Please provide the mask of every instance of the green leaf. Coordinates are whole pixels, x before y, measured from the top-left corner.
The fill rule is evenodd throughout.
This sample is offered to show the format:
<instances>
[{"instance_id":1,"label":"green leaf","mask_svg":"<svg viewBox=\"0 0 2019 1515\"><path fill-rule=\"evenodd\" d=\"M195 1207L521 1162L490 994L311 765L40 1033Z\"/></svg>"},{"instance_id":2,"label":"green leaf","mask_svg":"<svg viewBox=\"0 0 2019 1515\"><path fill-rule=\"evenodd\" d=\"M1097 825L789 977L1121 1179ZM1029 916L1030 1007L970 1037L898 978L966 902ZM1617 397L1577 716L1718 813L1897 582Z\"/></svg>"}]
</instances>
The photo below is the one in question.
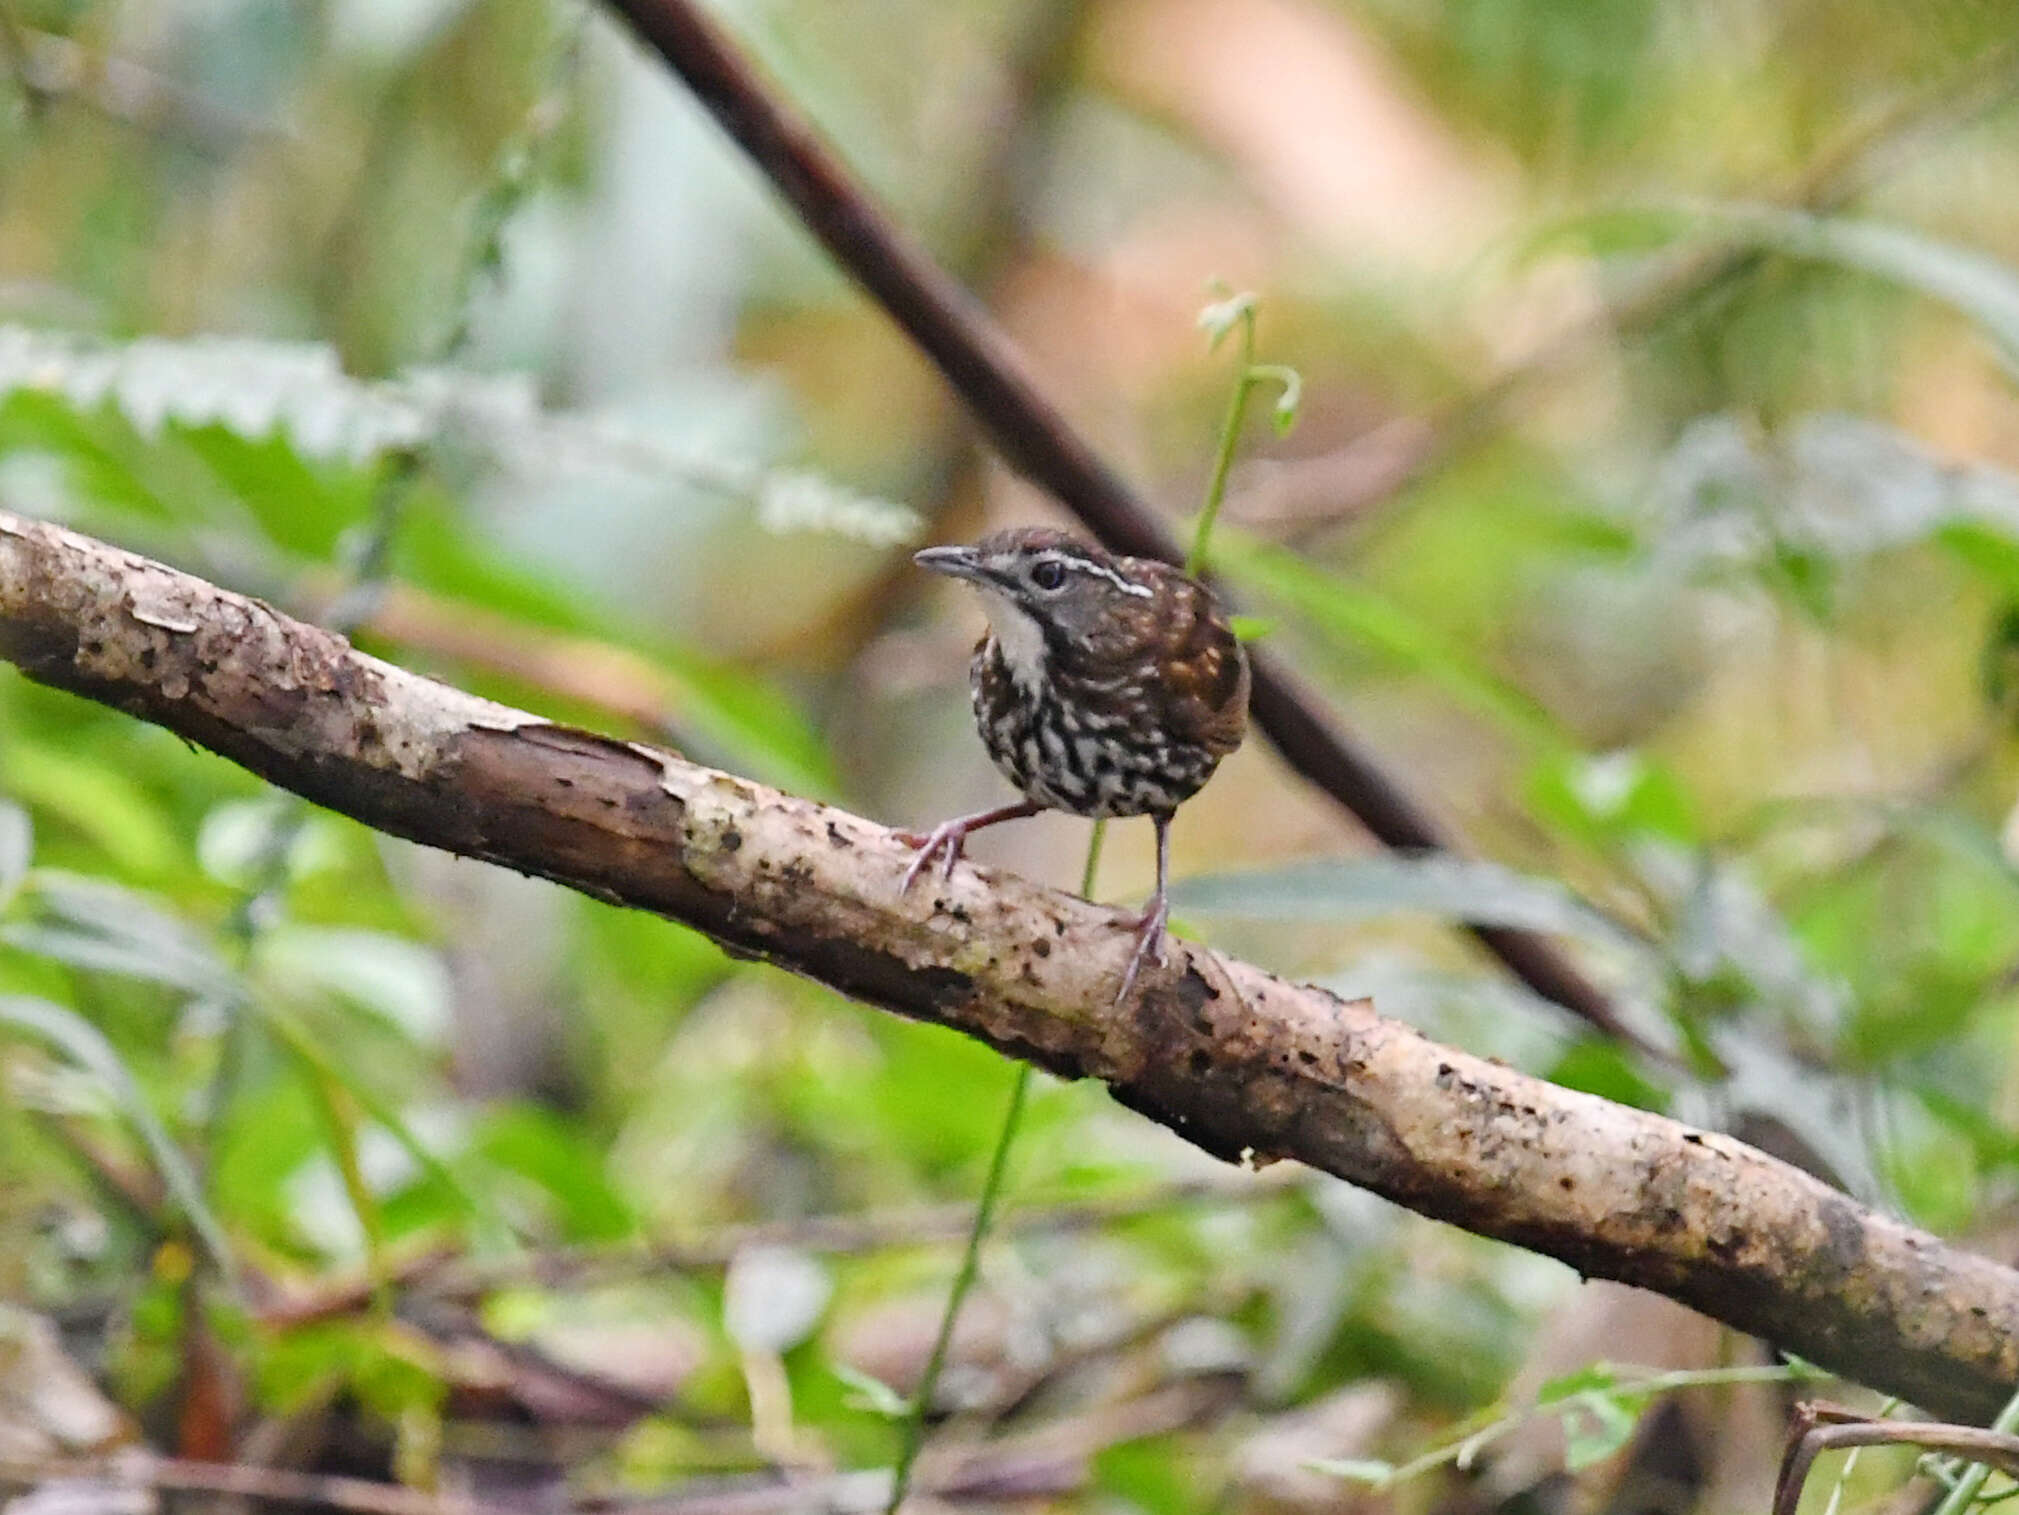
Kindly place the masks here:
<instances>
[{"instance_id":1,"label":"green leaf","mask_svg":"<svg viewBox=\"0 0 2019 1515\"><path fill-rule=\"evenodd\" d=\"M1551 1082L1565 1088L1601 1096L1614 1102L1666 1114L1671 1104L1670 1091L1644 1077L1618 1042L1589 1035L1576 1041L1543 1074Z\"/></svg>"},{"instance_id":2,"label":"green leaf","mask_svg":"<svg viewBox=\"0 0 2019 1515\"><path fill-rule=\"evenodd\" d=\"M1218 1480L1206 1476L1195 1449L1182 1438L1169 1434L1114 1442L1101 1448L1093 1460L1094 1486L1105 1498L1088 1501L1096 1509L1117 1509L1144 1515L1207 1515L1224 1507L1226 1498L1214 1486Z\"/></svg>"},{"instance_id":3,"label":"green leaf","mask_svg":"<svg viewBox=\"0 0 2019 1515\"><path fill-rule=\"evenodd\" d=\"M1553 752L1572 745L1559 724L1540 704L1478 663L1476 659L1398 605L1368 587L1322 571L1287 550L1224 529L1216 537L1215 562L1227 576L1297 612L1326 635L1349 648L1375 651L1433 682L1459 702L1532 747Z\"/></svg>"},{"instance_id":4,"label":"green leaf","mask_svg":"<svg viewBox=\"0 0 2019 1515\"><path fill-rule=\"evenodd\" d=\"M1644 882L1663 900L1672 921L1669 949L1674 964L1688 981L1715 990L1736 986L1740 993L1777 1006L1815 1034L1832 1033L1843 1019L1851 999L1845 986L1816 972L1786 920L1743 868L1710 855L1650 841L1635 856Z\"/></svg>"},{"instance_id":5,"label":"green leaf","mask_svg":"<svg viewBox=\"0 0 2019 1515\"><path fill-rule=\"evenodd\" d=\"M24 809L8 801L0 800L0 910L10 902L26 877L33 853L33 833L30 818Z\"/></svg>"},{"instance_id":6,"label":"green leaf","mask_svg":"<svg viewBox=\"0 0 2019 1515\"><path fill-rule=\"evenodd\" d=\"M1915 1224L1948 1234L1968 1225L1983 1208L1983 1173L1968 1133L1939 1118L1924 1102L1907 1093L1887 1094L1881 1108L1888 1140L1877 1162L1904 1217Z\"/></svg>"},{"instance_id":7,"label":"green leaf","mask_svg":"<svg viewBox=\"0 0 2019 1515\"><path fill-rule=\"evenodd\" d=\"M292 1065L280 1064L270 1079L246 1080L233 1099L229 1115L213 1133L207 1193L217 1211L232 1218L234 1233L255 1245L293 1247L300 1244L296 1218L300 1205L294 1182L299 1171L323 1151L324 1129L308 1077Z\"/></svg>"},{"instance_id":8,"label":"green leaf","mask_svg":"<svg viewBox=\"0 0 2019 1515\"><path fill-rule=\"evenodd\" d=\"M1861 416L1824 412L1798 417L1768 433L1753 418L1723 414L1704 415L1685 425L1659 466L1654 491L1657 557L1674 566L1740 568L1754 573L1820 623L1828 622L1840 565L1932 539L1947 542L1965 561L1997 582L2000 557L2010 566L2010 540L2019 526L2019 479L1988 465L1958 466L1899 429Z\"/></svg>"},{"instance_id":9,"label":"green leaf","mask_svg":"<svg viewBox=\"0 0 2019 1515\"><path fill-rule=\"evenodd\" d=\"M910 1412L910 1402L884 1381L842 1362L829 1363L829 1371L850 1390L842 1402L850 1409L892 1420L904 1420Z\"/></svg>"},{"instance_id":10,"label":"green leaf","mask_svg":"<svg viewBox=\"0 0 2019 1515\"><path fill-rule=\"evenodd\" d=\"M1564 1419L1566 1442L1566 1469L1574 1473L1612 1456L1623 1448L1633 1435L1639 1418L1639 1406L1630 1407L1611 1394L1591 1389L1569 1400Z\"/></svg>"},{"instance_id":11,"label":"green leaf","mask_svg":"<svg viewBox=\"0 0 2019 1515\"><path fill-rule=\"evenodd\" d=\"M2019 599L2019 542L2012 534L1981 522L1962 520L1941 527L1934 535L1934 539L1985 581L2014 599Z\"/></svg>"},{"instance_id":12,"label":"green leaf","mask_svg":"<svg viewBox=\"0 0 2019 1515\"><path fill-rule=\"evenodd\" d=\"M367 1318L348 1323L353 1350L346 1365L348 1379L361 1403L382 1418L397 1425L405 1411L436 1408L447 1394L446 1369L431 1338L392 1318Z\"/></svg>"},{"instance_id":13,"label":"green leaf","mask_svg":"<svg viewBox=\"0 0 2019 1515\"><path fill-rule=\"evenodd\" d=\"M1879 277L1951 306L1979 327L1990 338L2008 367L2019 372L2019 274L1997 259L1898 226L1846 217L1816 215L1769 205L1712 202L1684 207L1682 213L1710 223L1732 239L1791 257L1825 262Z\"/></svg>"},{"instance_id":14,"label":"green leaf","mask_svg":"<svg viewBox=\"0 0 2019 1515\"><path fill-rule=\"evenodd\" d=\"M319 563L339 557L343 533L371 512L372 469L318 458L299 449L293 438L285 434L249 435L222 424L177 428L173 441L204 465L230 492L232 517L253 516L267 540L287 552Z\"/></svg>"},{"instance_id":15,"label":"green leaf","mask_svg":"<svg viewBox=\"0 0 2019 1515\"><path fill-rule=\"evenodd\" d=\"M1515 266L1528 267L1542 259L1568 249L1601 258L1655 252L1669 248L1676 241L1677 215L1673 208L1628 204L1576 210L1542 220L1519 238L1510 251Z\"/></svg>"},{"instance_id":16,"label":"green leaf","mask_svg":"<svg viewBox=\"0 0 2019 1515\"><path fill-rule=\"evenodd\" d=\"M239 981L202 940L147 895L101 879L42 869L33 881L33 897L45 919L0 927L0 938L20 949L91 971L105 972L170 986L213 999L225 999L240 993Z\"/></svg>"},{"instance_id":17,"label":"green leaf","mask_svg":"<svg viewBox=\"0 0 2019 1515\"><path fill-rule=\"evenodd\" d=\"M576 632L637 649L649 666L648 676L663 681L663 701L673 740L694 743L698 760L716 761L802 795L837 798L842 786L822 733L790 697L755 670L707 658L673 643L641 644L632 627L584 615L527 568L475 547L453 517L441 510L411 511L401 527L401 562L411 580L448 596L511 615L542 629Z\"/></svg>"},{"instance_id":18,"label":"green leaf","mask_svg":"<svg viewBox=\"0 0 2019 1515\"><path fill-rule=\"evenodd\" d=\"M209 876L239 891L266 886L274 848L284 841L287 845L285 878L296 881L341 866L345 853L336 821L303 816L298 798L276 790L256 798L226 800L206 812L196 836L197 860Z\"/></svg>"},{"instance_id":19,"label":"green leaf","mask_svg":"<svg viewBox=\"0 0 2019 1515\"><path fill-rule=\"evenodd\" d=\"M1619 1384L1617 1369L1610 1363L1598 1361L1546 1381L1536 1392L1535 1400L1538 1406L1548 1407L1589 1391L1610 1391Z\"/></svg>"},{"instance_id":20,"label":"green leaf","mask_svg":"<svg viewBox=\"0 0 2019 1515\"><path fill-rule=\"evenodd\" d=\"M1811 620L1820 625L1828 625L1835 602L1836 573L1830 558L1821 553L1802 550L1781 542L1771 558L1772 578Z\"/></svg>"},{"instance_id":21,"label":"green leaf","mask_svg":"<svg viewBox=\"0 0 2019 1515\"><path fill-rule=\"evenodd\" d=\"M1273 619L1240 614L1229 616L1229 624L1237 640L1246 643L1259 641L1273 634L1278 624Z\"/></svg>"},{"instance_id":22,"label":"green leaf","mask_svg":"<svg viewBox=\"0 0 2019 1515\"><path fill-rule=\"evenodd\" d=\"M538 1186L552 1202L557 1230L569 1242L614 1242L634 1233L637 1220L620 1189L610 1181L608 1152L574 1125L547 1108L521 1104L489 1110L474 1137L475 1151L503 1174L516 1176Z\"/></svg>"},{"instance_id":23,"label":"green leaf","mask_svg":"<svg viewBox=\"0 0 2019 1515\"><path fill-rule=\"evenodd\" d=\"M491 1233L490 1241L508 1241L512 1234L494 1200L424 1141L396 1107L339 1058L335 1058L316 1036L280 1007L263 998L255 1005L264 1024L300 1063L306 1078L327 1080L347 1093L429 1177L438 1182L466 1213Z\"/></svg>"},{"instance_id":24,"label":"green leaf","mask_svg":"<svg viewBox=\"0 0 2019 1515\"><path fill-rule=\"evenodd\" d=\"M1275 382L1280 390L1272 412L1272 427L1279 436L1286 436L1294 429L1300 414L1303 395L1303 379L1299 370L1286 365L1269 364L1252 367L1249 373L1253 378Z\"/></svg>"},{"instance_id":25,"label":"green leaf","mask_svg":"<svg viewBox=\"0 0 2019 1515\"><path fill-rule=\"evenodd\" d=\"M365 1172L360 1143L361 1127L355 1102L330 1076L310 1077L309 1085L322 1120L330 1157L336 1170L343 1193L362 1240L366 1266L372 1279L382 1279L386 1231L383 1208L373 1185Z\"/></svg>"},{"instance_id":26,"label":"green leaf","mask_svg":"<svg viewBox=\"0 0 2019 1515\"><path fill-rule=\"evenodd\" d=\"M207 974L191 972L189 963L162 957L130 943L115 942L92 934L32 923L16 923L0 927L0 941L19 951L91 973L104 973L179 989L198 995L211 996L217 982Z\"/></svg>"},{"instance_id":27,"label":"green leaf","mask_svg":"<svg viewBox=\"0 0 2019 1515\"><path fill-rule=\"evenodd\" d=\"M59 501L89 502L91 510L114 512L128 520L166 523L176 519L173 509L164 502L126 453L145 453L123 422L78 412L68 400L58 395L22 391L0 400L0 449L38 453L59 461L51 483ZM30 502L29 514L54 515Z\"/></svg>"},{"instance_id":28,"label":"green leaf","mask_svg":"<svg viewBox=\"0 0 2019 1515\"><path fill-rule=\"evenodd\" d=\"M1357 921L1404 913L1422 913L1456 924L1508 927L1573 937L1599 948L1623 979L1616 998L1653 1032L1654 1017L1670 998L1666 967L1657 947L1589 905L1555 880L1523 875L1493 863L1441 854L1391 855L1312 861L1273 869L1200 876L1180 880L1169 889L1172 908L1183 913L1284 921Z\"/></svg>"},{"instance_id":29,"label":"green leaf","mask_svg":"<svg viewBox=\"0 0 2019 1515\"><path fill-rule=\"evenodd\" d=\"M0 996L0 1020L56 1046L105 1084L146 1145L168 1191L216 1266L229 1278L234 1273L230 1249L222 1229L208 1207L194 1173L146 1101L125 1063L96 1027L68 1008L40 999L23 996Z\"/></svg>"},{"instance_id":30,"label":"green leaf","mask_svg":"<svg viewBox=\"0 0 2019 1515\"><path fill-rule=\"evenodd\" d=\"M661 648L660 659L679 685L674 718L715 745L738 767L795 793L817 798L834 798L840 793L840 781L822 736L784 695L748 670L721 667Z\"/></svg>"},{"instance_id":31,"label":"green leaf","mask_svg":"<svg viewBox=\"0 0 2019 1515\"><path fill-rule=\"evenodd\" d=\"M1639 937L1583 902L1558 881L1518 873L1494 863L1439 854L1311 861L1272 869L1207 875L1181 880L1170 888L1173 907L1191 912L1284 920L1357 920L1404 912L1426 913L1465 924L1506 927L1573 936L1639 956L1650 950Z\"/></svg>"},{"instance_id":32,"label":"green leaf","mask_svg":"<svg viewBox=\"0 0 2019 1515\"><path fill-rule=\"evenodd\" d=\"M124 771L83 751L48 746L9 735L4 776L5 787L16 800L34 806L46 820L61 823L86 837L125 872L152 879L173 873L182 853L176 836L156 802Z\"/></svg>"},{"instance_id":33,"label":"green leaf","mask_svg":"<svg viewBox=\"0 0 2019 1515\"><path fill-rule=\"evenodd\" d=\"M262 934L256 948L260 969L282 984L310 986L338 996L377 1014L420 1046L445 1046L451 1023L453 990L448 970L438 953L420 944L382 932L345 928L287 925Z\"/></svg>"},{"instance_id":34,"label":"green leaf","mask_svg":"<svg viewBox=\"0 0 2019 1515\"><path fill-rule=\"evenodd\" d=\"M1979 1168L2019 1168L2019 1134L1985 1111L1948 1091L1928 1084L1911 1086L1908 1092L1920 1100L1931 1116L1947 1125L1969 1142Z\"/></svg>"},{"instance_id":35,"label":"green leaf","mask_svg":"<svg viewBox=\"0 0 2019 1515\"><path fill-rule=\"evenodd\" d=\"M1591 755L1567 750L1545 756L1533 766L1524 787L1525 799L1538 818L1590 845L1628 844L1650 836L1688 845L1700 841L1701 829L1690 794L1670 769L1631 749Z\"/></svg>"}]
</instances>

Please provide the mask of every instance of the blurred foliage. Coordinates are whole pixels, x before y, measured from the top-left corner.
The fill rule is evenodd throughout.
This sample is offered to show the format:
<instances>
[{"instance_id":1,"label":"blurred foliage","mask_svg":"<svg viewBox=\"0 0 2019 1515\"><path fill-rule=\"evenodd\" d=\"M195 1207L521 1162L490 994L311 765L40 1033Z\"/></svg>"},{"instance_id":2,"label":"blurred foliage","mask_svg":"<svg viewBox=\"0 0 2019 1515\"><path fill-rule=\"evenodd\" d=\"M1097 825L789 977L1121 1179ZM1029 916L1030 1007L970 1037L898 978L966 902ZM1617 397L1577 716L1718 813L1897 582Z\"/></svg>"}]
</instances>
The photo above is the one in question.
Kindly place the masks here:
<instances>
[{"instance_id":1,"label":"blurred foliage","mask_svg":"<svg viewBox=\"0 0 2019 1515\"><path fill-rule=\"evenodd\" d=\"M1480 859L1384 858L1253 743L1177 824L1184 929L1569 1085L1744 1133L1913 1221L1995 1251L2018 1217L2019 402L2019 71L2010 3L1583 5L1560 0L745 1L718 11L892 207L988 293L1068 412L1182 521L1222 456L1227 367L1194 325L1213 279L1256 291L1254 351L1303 375L1293 435L1251 414L1212 560L1269 645L1320 681L1364 740L1474 841ZM902 546L1048 510L990 465L923 364L794 228L695 107L604 14L557 0L0 0L0 507L61 520L349 629L371 650L550 716L620 731L899 823L927 821L997 795L964 711L966 621L906 574ZM161 1449L513 1489L630 1490L889 1464L1009 1082L993 1053L743 964L675 926L413 849L300 805L159 731L0 673L0 1298L63 1323L62 1345ZM1023 1478L1066 1510L1762 1508L1783 1406L1753 1347L1305 1174L1227 1172L1085 1088L1041 1082L934 1414L977 1445L974 1498ZM1501 979L1451 926L1518 923L1556 933L1676 1064L1634 1058ZM1081 828L1045 822L977 850L1063 884L1075 876ZM1147 839L1117 830L1111 896L1148 886ZM1907 1465L1869 1454L1842 1490L1853 1506L1893 1489Z\"/></svg>"}]
</instances>

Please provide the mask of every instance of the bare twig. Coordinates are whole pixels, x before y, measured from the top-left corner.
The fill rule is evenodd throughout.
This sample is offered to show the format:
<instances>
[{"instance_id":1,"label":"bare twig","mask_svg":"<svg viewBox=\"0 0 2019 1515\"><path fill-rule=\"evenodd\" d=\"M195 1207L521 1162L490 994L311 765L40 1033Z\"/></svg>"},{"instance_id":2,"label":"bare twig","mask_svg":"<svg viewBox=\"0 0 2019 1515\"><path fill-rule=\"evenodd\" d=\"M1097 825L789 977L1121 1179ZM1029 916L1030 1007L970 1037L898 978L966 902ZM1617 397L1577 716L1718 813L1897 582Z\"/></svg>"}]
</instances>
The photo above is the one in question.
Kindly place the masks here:
<instances>
[{"instance_id":1,"label":"bare twig","mask_svg":"<svg viewBox=\"0 0 2019 1515\"><path fill-rule=\"evenodd\" d=\"M750 1247L785 1247L833 1255L945 1243L965 1238L973 1223L974 1205L952 1204L729 1226L686 1242L593 1245L546 1249L479 1261L433 1245L390 1265L388 1278L405 1289L437 1298L459 1298L528 1282L550 1287L591 1278L720 1269ZM997 1228L1015 1234L1072 1234L1191 1205L1240 1205L1286 1193L1296 1180L1287 1169L1282 1175L1231 1175L1178 1181L1111 1198L1018 1207ZM377 1281L363 1274L331 1279L278 1296L259 1311L263 1325L291 1325L357 1310L370 1301Z\"/></svg>"},{"instance_id":2,"label":"bare twig","mask_svg":"<svg viewBox=\"0 0 2019 1515\"><path fill-rule=\"evenodd\" d=\"M946 1500L1012 1500L1070 1493L1086 1485L1091 1456L1111 1444L1179 1429L1225 1402L1225 1387L1204 1381L1176 1382L1087 1415L983 1448L949 1448L926 1459L919 1480L920 1490ZM268 1502L301 1504L358 1515L528 1515L528 1506L437 1495L395 1484L251 1465L163 1458L136 1451L108 1458L0 1461L0 1485L35 1487L60 1481L222 1495ZM837 1514L878 1509L888 1494L889 1473L879 1468L851 1472L741 1478L645 1498L566 1505L558 1508L622 1515L778 1515L815 1508Z\"/></svg>"},{"instance_id":3,"label":"bare twig","mask_svg":"<svg viewBox=\"0 0 2019 1515\"><path fill-rule=\"evenodd\" d=\"M1117 551L1178 563L1182 551L1153 510L1103 462L1047 397L1012 342L971 295L873 204L811 128L776 100L712 22L690 0L611 0L612 5L654 47L771 181L812 233L939 367L1008 462L1061 500L1104 544ZM1255 721L1297 772L1346 807L1385 846L1410 850L1447 849L1455 839L1371 757L1334 726L1322 699L1273 658L1257 655L1251 708ZM1530 987L1621 1041L1654 1051L1618 1018L1606 995L1589 982L1555 943L1531 932L1475 926L1474 934Z\"/></svg>"},{"instance_id":4,"label":"bare twig","mask_svg":"<svg viewBox=\"0 0 2019 1515\"><path fill-rule=\"evenodd\" d=\"M0 654L35 678L165 726L296 792L389 833L530 873L696 926L735 953L766 959L871 1004L952 1027L1064 1076L1101 1078L1120 1100L1224 1159L1294 1157L1432 1216L1558 1257L1584 1273L1650 1287L1833 1370L1958 1418L1989 1419L2019 1381L2019 1273L1862 1208L1826 1185L1733 1139L1555 1086L1435 1043L1357 1003L1224 959L1226 993L1198 950L1180 941L1128 1002L1114 1004L1114 985L1132 945L1125 913L967 865L932 890L902 896L896 886L914 853L890 830L646 747L544 722L360 655L338 637L181 573L58 527L0 513Z\"/></svg>"},{"instance_id":5,"label":"bare twig","mask_svg":"<svg viewBox=\"0 0 2019 1515\"><path fill-rule=\"evenodd\" d=\"M1839 1406L1822 1402L1805 1402L1797 1406L1777 1482L1772 1515L1796 1515L1806 1480L1817 1457L1827 1452L1876 1445L1916 1445L1988 1466L2019 1479L2019 1436L1973 1426L1877 1420Z\"/></svg>"},{"instance_id":6,"label":"bare twig","mask_svg":"<svg viewBox=\"0 0 2019 1515\"><path fill-rule=\"evenodd\" d=\"M407 1487L342 1476L314 1474L242 1464L224 1464L158 1457L136 1452L101 1460L62 1459L0 1462L0 1483L31 1487L54 1482L82 1482L234 1496L267 1501L307 1504L357 1515L526 1515L526 1511L512 1506L430 1494Z\"/></svg>"},{"instance_id":7,"label":"bare twig","mask_svg":"<svg viewBox=\"0 0 2019 1515\"><path fill-rule=\"evenodd\" d=\"M922 1460L917 1490L945 1503L1026 1501L1071 1494L1087 1486L1093 1456L1113 1444L1178 1430L1223 1407L1228 1394L1224 1384L1196 1380L1173 1383L1023 1435L986 1445L937 1447ZM883 1469L724 1481L719 1487L628 1501L610 1507L610 1515L779 1515L815 1509L827 1515L854 1515L882 1510L890 1495L890 1474Z\"/></svg>"}]
</instances>

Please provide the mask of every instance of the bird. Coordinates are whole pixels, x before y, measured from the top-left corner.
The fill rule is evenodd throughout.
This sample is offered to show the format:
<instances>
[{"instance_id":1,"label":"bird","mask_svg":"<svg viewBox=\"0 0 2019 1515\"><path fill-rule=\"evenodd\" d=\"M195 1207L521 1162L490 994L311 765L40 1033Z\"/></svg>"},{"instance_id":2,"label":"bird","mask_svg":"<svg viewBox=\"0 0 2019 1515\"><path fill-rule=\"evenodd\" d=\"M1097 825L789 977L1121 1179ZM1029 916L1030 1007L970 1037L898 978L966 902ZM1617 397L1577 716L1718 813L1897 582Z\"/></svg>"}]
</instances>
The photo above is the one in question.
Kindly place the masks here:
<instances>
[{"instance_id":1,"label":"bird","mask_svg":"<svg viewBox=\"0 0 2019 1515\"><path fill-rule=\"evenodd\" d=\"M1169 827L1177 808L1199 790L1245 735L1250 676L1246 654L1209 588L1177 568L1157 560L1118 555L1059 530L1023 526L995 532L970 545L929 547L913 555L916 565L969 584L981 593L988 623L970 662L970 696L981 739L995 765L1023 795L1022 801L948 820L927 833L899 833L917 851L899 887L905 893L937 855L948 878L970 834L983 828L1052 809L1097 819L1148 815L1156 825L1156 890L1134 927L1135 943L1116 1000L1125 1001L1146 964L1161 961L1168 922Z\"/></svg>"}]
</instances>

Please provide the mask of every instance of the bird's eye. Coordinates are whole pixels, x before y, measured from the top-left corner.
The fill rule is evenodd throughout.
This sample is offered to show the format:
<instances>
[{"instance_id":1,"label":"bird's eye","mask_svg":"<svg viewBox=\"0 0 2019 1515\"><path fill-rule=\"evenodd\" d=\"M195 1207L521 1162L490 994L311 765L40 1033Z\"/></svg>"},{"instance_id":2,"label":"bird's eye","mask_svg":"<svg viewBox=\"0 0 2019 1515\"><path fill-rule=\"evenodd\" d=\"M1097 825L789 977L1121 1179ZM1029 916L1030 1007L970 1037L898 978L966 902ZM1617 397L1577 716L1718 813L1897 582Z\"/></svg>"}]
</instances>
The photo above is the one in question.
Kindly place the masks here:
<instances>
[{"instance_id":1,"label":"bird's eye","mask_svg":"<svg viewBox=\"0 0 2019 1515\"><path fill-rule=\"evenodd\" d=\"M1061 563L1053 559L1047 559L1040 562L1033 567L1030 574L1030 580L1037 588L1048 591L1053 591L1062 587L1066 577L1066 571Z\"/></svg>"}]
</instances>

